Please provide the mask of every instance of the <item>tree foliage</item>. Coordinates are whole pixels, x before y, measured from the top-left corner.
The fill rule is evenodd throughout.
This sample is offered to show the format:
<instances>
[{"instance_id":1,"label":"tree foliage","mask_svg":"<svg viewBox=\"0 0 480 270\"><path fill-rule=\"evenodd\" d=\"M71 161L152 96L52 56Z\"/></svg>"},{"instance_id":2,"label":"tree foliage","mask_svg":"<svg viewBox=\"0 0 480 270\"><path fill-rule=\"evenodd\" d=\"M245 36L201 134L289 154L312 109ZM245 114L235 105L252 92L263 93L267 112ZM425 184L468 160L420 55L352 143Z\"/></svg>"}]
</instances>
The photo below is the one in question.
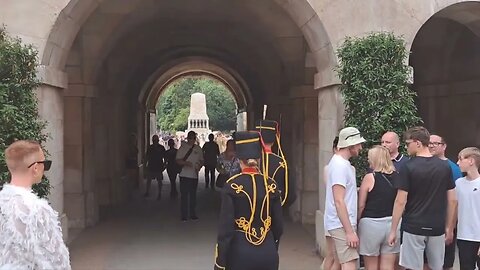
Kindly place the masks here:
<instances>
[{"instance_id":1,"label":"tree foliage","mask_svg":"<svg viewBox=\"0 0 480 270\"><path fill-rule=\"evenodd\" d=\"M346 107L345 116L345 126L356 126L368 141L364 146L365 150L376 144L378 144L383 133L387 131L393 131L400 135L408 128L421 122L414 100L416 93L408 88L409 67L405 65L408 55L404 40L391 33L373 33L366 37L358 38L347 38L337 52L339 57L339 64L337 71L342 84L341 89ZM354 161L358 176L362 177L366 171L368 165L365 151L364 150L360 157Z\"/></svg>"},{"instance_id":2,"label":"tree foliage","mask_svg":"<svg viewBox=\"0 0 480 270\"><path fill-rule=\"evenodd\" d=\"M47 137L43 132L46 123L40 120L38 113L38 106L35 93L35 89L40 84L36 77L37 59L37 51L30 45L23 45L19 39L9 38L4 28L0 28L0 187L10 178L6 165L4 153L6 148L13 142L21 139L30 140L34 140L42 143L46 141ZM48 180L44 177L41 183L33 186L33 190L41 197L48 196L50 187Z\"/></svg>"},{"instance_id":3,"label":"tree foliage","mask_svg":"<svg viewBox=\"0 0 480 270\"><path fill-rule=\"evenodd\" d=\"M190 106L190 98L191 94L198 92L206 95L207 113L209 117L210 129L224 131L234 130L236 125L236 104L232 95L224 85L216 80L208 77L190 77L184 77L175 81L168 86L160 97L157 104L158 120L158 126L160 130L174 132L172 131L186 130Z\"/></svg>"}]
</instances>

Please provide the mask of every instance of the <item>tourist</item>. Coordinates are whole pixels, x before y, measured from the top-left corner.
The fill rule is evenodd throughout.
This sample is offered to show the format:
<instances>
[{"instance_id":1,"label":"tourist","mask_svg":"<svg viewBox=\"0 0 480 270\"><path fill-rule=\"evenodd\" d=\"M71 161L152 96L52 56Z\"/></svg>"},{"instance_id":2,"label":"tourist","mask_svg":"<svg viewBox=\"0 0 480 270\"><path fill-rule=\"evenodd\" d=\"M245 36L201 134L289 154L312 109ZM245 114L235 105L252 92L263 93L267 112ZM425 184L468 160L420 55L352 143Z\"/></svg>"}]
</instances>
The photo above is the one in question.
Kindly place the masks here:
<instances>
[{"instance_id":1,"label":"tourist","mask_svg":"<svg viewBox=\"0 0 480 270\"><path fill-rule=\"evenodd\" d=\"M193 220L198 220L198 216L196 214L196 195L198 184L198 173L203 164L203 153L201 148L196 143L197 136L194 131L189 131L187 135L187 142L181 145L177 152L176 159L177 162L182 168L179 174L180 178L181 209L181 220L186 222L188 217Z\"/></svg>"},{"instance_id":2,"label":"tourist","mask_svg":"<svg viewBox=\"0 0 480 270\"><path fill-rule=\"evenodd\" d=\"M170 192L170 196L171 198L175 198L179 195L178 194L176 186L176 182L177 174L178 174L180 170L180 166L177 164L176 159L177 150L175 147L175 143L174 139L169 139L167 143L169 147L165 154L166 169L170 182L171 188Z\"/></svg>"},{"instance_id":3,"label":"tourist","mask_svg":"<svg viewBox=\"0 0 480 270\"><path fill-rule=\"evenodd\" d=\"M396 171L399 172L405 163L408 159L409 158L405 156L399 152L400 141L399 138L398 134L392 131L389 131L384 134L383 135L381 139L381 145L385 147L389 150L390 156L394 166L395 166Z\"/></svg>"},{"instance_id":4,"label":"tourist","mask_svg":"<svg viewBox=\"0 0 480 270\"><path fill-rule=\"evenodd\" d=\"M11 176L9 184L4 184L0 194L0 269L71 269L68 250L63 240L58 214L49 204L46 200L38 198L32 191L32 185L41 182L44 172L49 170L52 162L46 159L41 146L36 142L19 140L13 143L6 149L5 154L6 164Z\"/></svg>"},{"instance_id":5,"label":"tourist","mask_svg":"<svg viewBox=\"0 0 480 270\"><path fill-rule=\"evenodd\" d=\"M159 200L161 197L161 193L163 176L163 172L165 168L165 162L164 164L165 154L165 150L164 146L159 144L159 135L152 135L152 144L147 147L146 158L145 157L146 163L146 176L147 180L146 191L144 196L148 198L152 180L155 179L158 184L158 192L157 199Z\"/></svg>"},{"instance_id":6,"label":"tourist","mask_svg":"<svg viewBox=\"0 0 480 270\"><path fill-rule=\"evenodd\" d=\"M215 182L215 171L218 157L220 153L219 151L219 147L214 140L214 135L210 133L208 137L209 141L204 144L202 148L203 152L204 163L205 171L205 188L208 188L210 183L210 188L214 190Z\"/></svg>"},{"instance_id":7,"label":"tourist","mask_svg":"<svg viewBox=\"0 0 480 270\"><path fill-rule=\"evenodd\" d=\"M430 137L429 149L431 154L443 160L447 161L449 165L451 170L452 176L454 183L458 179L462 177L462 174L458 165L453 162L445 156L445 153L447 146L445 139L441 136L432 134ZM453 232L453 239L451 243L445 246L445 252L443 270L449 270L453 269L454 262L455 258L456 246L456 238L457 232L456 227Z\"/></svg>"},{"instance_id":8,"label":"tourist","mask_svg":"<svg viewBox=\"0 0 480 270\"><path fill-rule=\"evenodd\" d=\"M480 162L480 150L475 147L468 147L459 152L458 159L458 164L462 172L466 173L466 176L461 178L456 181L456 190L458 201L458 227L457 241L460 265L460 270L470 270L475 269L476 262L480 261L480 176L479 172Z\"/></svg>"},{"instance_id":9,"label":"tourist","mask_svg":"<svg viewBox=\"0 0 480 270\"><path fill-rule=\"evenodd\" d=\"M430 136L428 130L423 127L413 127L406 131L404 136L407 152L411 157L400 171L398 180L394 183L398 190L394 205L391 229L389 235L389 243L392 247L398 243L398 224L402 218L402 228L400 256L399 264L403 267L410 269L423 269L425 252L429 267L433 270L443 270L445 245L451 242L453 237L454 218L456 203L456 199L451 170L448 163L432 155L429 150Z\"/></svg>"},{"instance_id":10,"label":"tourist","mask_svg":"<svg viewBox=\"0 0 480 270\"><path fill-rule=\"evenodd\" d=\"M363 179L359 190L358 211L359 220L358 227L358 233L360 242L359 249L359 253L363 256L366 270L394 270L398 253L400 252L400 244L398 241L394 246L390 246L388 242L388 235L390 231L393 207L397 191L394 185L398 178L398 174L395 170L391 157L389 149L382 146L375 146L368 151L368 161L372 172L366 174ZM399 236L399 230L396 235Z\"/></svg>"},{"instance_id":11,"label":"tourist","mask_svg":"<svg viewBox=\"0 0 480 270\"><path fill-rule=\"evenodd\" d=\"M231 177L241 172L240 163L236 155L235 148L235 144L234 140L229 140L226 144L226 150L218 156L217 165L217 169L219 173L217 177L216 184L217 187L222 188L226 181Z\"/></svg>"},{"instance_id":12,"label":"tourist","mask_svg":"<svg viewBox=\"0 0 480 270\"><path fill-rule=\"evenodd\" d=\"M366 141L361 135L360 131L353 127L346 127L339 132L338 152L332 157L328 165L328 172L326 193L325 220L327 229L334 241L336 252L340 263L343 270L357 269L357 264L359 256L357 249L360 242L356 233L357 215L357 189L355 171L350 164L349 159L357 156L362 148L362 143Z\"/></svg>"},{"instance_id":13,"label":"tourist","mask_svg":"<svg viewBox=\"0 0 480 270\"><path fill-rule=\"evenodd\" d=\"M325 270L339 270L341 269L336 252L335 248L334 241L331 236L328 232L326 221L327 219L324 218L324 230L326 241L326 255L323 261L323 267L321 267ZM325 184L327 187L328 169L328 165L324 167L323 174ZM338 136L334 139L333 143L332 150L335 155L337 152ZM325 204L327 203L325 200Z\"/></svg>"}]
</instances>

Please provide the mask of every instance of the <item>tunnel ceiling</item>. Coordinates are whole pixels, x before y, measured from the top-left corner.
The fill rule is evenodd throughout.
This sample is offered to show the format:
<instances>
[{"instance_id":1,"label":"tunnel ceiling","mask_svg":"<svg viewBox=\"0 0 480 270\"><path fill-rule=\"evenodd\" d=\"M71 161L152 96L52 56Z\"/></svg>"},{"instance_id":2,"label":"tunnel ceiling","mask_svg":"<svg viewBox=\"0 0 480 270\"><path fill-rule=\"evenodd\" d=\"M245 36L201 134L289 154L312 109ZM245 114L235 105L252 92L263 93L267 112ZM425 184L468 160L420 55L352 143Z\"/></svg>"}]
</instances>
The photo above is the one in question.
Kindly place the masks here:
<instances>
[{"instance_id":1,"label":"tunnel ceiling","mask_svg":"<svg viewBox=\"0 0 480 270\"><path fill-rule=\"evenodd\" d=\"M273 1L241 0L225 1L217 0L131 1L128 12L115 5L116 0L104 1L90 17L82 28L74 44L83 54L84 79L92 84L109 77L109 87L118 91L123 87L124 91L138 92L144 82L161 66L177 58L188 56L205 56L221 61L238 72L250 87L253 98L262 99L287 93L290 86L305 84L305 55L308 49L302 33L284 10Z\"/></svg>"}]
</instances>

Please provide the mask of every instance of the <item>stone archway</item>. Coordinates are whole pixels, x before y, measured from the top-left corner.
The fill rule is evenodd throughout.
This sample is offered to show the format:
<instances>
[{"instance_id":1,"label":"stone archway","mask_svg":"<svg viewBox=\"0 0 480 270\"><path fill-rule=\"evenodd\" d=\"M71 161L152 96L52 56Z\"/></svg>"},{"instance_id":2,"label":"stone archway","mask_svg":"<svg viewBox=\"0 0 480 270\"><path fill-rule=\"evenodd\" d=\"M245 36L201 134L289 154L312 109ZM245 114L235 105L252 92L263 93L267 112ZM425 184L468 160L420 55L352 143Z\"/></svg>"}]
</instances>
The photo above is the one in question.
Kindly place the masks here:
<instances>
[{"instance_id":1,"label":"stone archway","mask_svg":"<svg viewBox=\"0 0 480 270\"><path fill-rule=\"evenodd\" d=\"M297 202L290 210L292 218L305 224L324 224L317 210L323 208L322 187L318 185L319 169L330 157L330 142L339 127L342 108L333 71L336 61L328 36L318 15L306 0L296 1L279 0L273 1L234 1L228 6L214 7L212 1L206 0L203 7L193 7L212 14L199 21L191 7L183 12L192 12L185 22L166 11L177 12L183 8L182 1L160 2L137 0L116 2L110 0L92 1L71 1L58 17L41 58L42 64L56 70L64 70L68 75L68 85L64 91L65 151L65 211L73 228L84 228L98 222L100 206L117 204L125 200L128 192L122 182L125 178L123 157L128 134L143 129L138 123L146 124L145 116L154 94L155 81L168 71L166 64L178 63L179 59L198 59L196 71L207 72L219 77L232 87L235 96L249 114L249 122L260 117L262 104L269 104L268 117L282 121L282 136L298 182L300 195ZM231 24L229 29L213 19L217 18ZM198 25L201 31L191 32L192 25ZM137 145L144 145L144 140L140 139Z\"/></svg>"},{"instance_id":2,"label":"stone archway","mask_svg":"<svg viewBox=\"0 0 480 270\"><path fill-rule=\"evenodd\" d=\"M241 121L241 130L246 130L248 125L248 114L253 115L252 108L253 100L248 85L238 73L226 64L211 58L203 57L186 57L176 59L159 67L146 81L142 87L138 96L138 101L146 111L138 111L138 119L145 118L144 121L137 123L137 133L143 133L146 135L142 139L142 152L152 134L150 127L152 113L154 114L157 103L160 96L167 86L174 81L186 76L208 76L222 83L231 93L235 101L237 108L237 121ZM244 120L247 125L243 124Z\"/></svg>"},{"instance_id":3,"label":"stone archway","mask_svg":"<svg viewBox=\"0 0 480 270\"><path fill-rule=\"evenodd\" d=\"M445 137L448 144L447 156L455 161L459 151L465 146L479 145L480 139L477 135L479 130L478 119L480 115L476 109L480 98L480 93L477 88L480 78L480 34L480 2L465 2L448 6L433 15L419 30L413 42L411 49L410 65L414 67L414 81L413 88L418 92L418 102L420 113L427 127L433 132Z\"/></svg>"}]
</instances>

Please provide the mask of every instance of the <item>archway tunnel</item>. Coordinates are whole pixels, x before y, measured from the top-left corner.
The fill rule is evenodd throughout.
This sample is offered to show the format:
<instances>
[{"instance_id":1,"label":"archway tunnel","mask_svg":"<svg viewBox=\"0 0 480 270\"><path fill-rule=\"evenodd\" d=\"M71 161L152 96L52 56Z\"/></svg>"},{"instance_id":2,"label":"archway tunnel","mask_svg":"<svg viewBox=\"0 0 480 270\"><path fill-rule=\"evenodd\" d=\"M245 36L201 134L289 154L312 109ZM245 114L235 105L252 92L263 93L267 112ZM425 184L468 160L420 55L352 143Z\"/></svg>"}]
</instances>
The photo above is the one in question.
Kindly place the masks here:
<instances>
[{"instance_id":1,"label":"archway tunnel","mask_svg":"<svg viewBox=\"0 0 480 270\"><path fill-rule=\"evenodd\" d=\"M58 28L50 36L52 51L42 59L43 63L63 69L68 73L68 87L64 93L64 161L65 165L64 206L70 228L83 228L96 224L100 218L100 209L121 204L128 200L131 193L125 167L130 135L137 134L138 165L141 169L145 148L149 140L149 118L152 107L165 85L179 76L190 74L209 74L229 86L241 112L247 114L247 128L252 128L254 122L262 117L264 105L268 107L267 118L281 122L282 145L291 163L299 194L297 202L289 210L291 219L306 224L314 224L319 204L318 166L319 162L319 95L314 89L314 75L322 68L330 68L331 53L329 42L319 19L305 0L293 3L280 1L225 1L205 0L200 3L186 0L174 1L121 1L106 0L94 2L70 3L67 9L70 14L80 14L83 20L78 29L68 24L70 17L62 12L59 17ZM54 44L61 38L72 41L68 50L60 49ZM328 92L322 97L337 103L336 94ZM332 107L336 118L337 109ZM336 120L327 120L335 125Z\"/></svg>"}]
</instances>

